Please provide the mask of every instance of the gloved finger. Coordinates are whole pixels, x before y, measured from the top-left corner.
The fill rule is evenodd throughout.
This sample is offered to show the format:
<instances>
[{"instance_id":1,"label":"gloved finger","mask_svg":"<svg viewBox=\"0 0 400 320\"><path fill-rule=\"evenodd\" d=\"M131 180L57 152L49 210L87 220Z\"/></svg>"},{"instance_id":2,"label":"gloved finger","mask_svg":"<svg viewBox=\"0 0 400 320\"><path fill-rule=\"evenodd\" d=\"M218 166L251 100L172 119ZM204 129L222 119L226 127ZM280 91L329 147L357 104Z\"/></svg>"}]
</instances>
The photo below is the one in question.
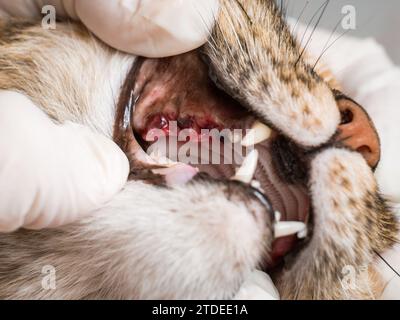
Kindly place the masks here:
<instances>
[{"instance_id":1,"label":"gloved finger","mask_svg":"<svg viewBox=\"0 0 400 320\"><path fill-rule=\"evenodd\" d=\"M236 300L279 300L280 298L279 294L269 275L263 272L258 270L254 270L243 283L238 292L234 298Z\"/></svg>"},{"instance_id":2,"label":"gloved finger","mask_svg":"<svg viewBox=\"0 0 400 320\"><path fill-rule=\"evenodd\" d=\"M113 141L92 132L87 128L76 124L68 123L61 125L56 125L31 101L26 97L18 93L0 90L0 232L10 232L22 227L37 229L60 226L74 221L102 205L123 187L127 179L129 168L128 160L124 154Z\"/></svg>"},{"instance_id":3,"label":"gloved finger","mask_svg":"<svg viewBox=\"0 0 400 320\"><path fill-rule=\"evenodd\" d=\"M162 57L180 54L198 48L206 42L215 20L215 16L218 10L218 0L184 0L127 0L119 1L99 0L94 7L90 1L75 0L75 6L76 14L87 27L102 40L113 47L126 52L147 57Z\"/></svg>"},{"instance_id":4,"label":"gloved finger","mask_svg":"<svg viewBox=\"0 0 400 320\"><path fill-rule=\"evenodd\" d=\"M40 17L42 8L45 4L55 6L57 17L69 17L76 20L80 20L97 36L106 43L115 48L132 54L149 57L165 57L188 52L203 45L207 40L215 21L219 6L219 0L120 0L116 1L104 0L91 1L83 0L16 0L12 1L6 0L0 0L0 10L5 10L9 15L29 18Z\"/></svg>"}]
</instances>

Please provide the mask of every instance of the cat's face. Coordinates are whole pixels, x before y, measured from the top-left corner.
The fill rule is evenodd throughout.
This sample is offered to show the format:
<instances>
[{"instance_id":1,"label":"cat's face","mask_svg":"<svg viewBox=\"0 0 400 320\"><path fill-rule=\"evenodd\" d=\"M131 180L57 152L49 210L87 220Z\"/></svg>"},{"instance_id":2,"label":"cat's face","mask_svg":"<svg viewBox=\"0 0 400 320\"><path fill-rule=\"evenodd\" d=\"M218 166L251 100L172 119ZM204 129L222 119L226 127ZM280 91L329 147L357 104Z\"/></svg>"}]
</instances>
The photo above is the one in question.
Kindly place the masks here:
<instances>
[{"instance_id":1,"label":"cat's face","mask_svg":"<svg viewBox=\"0 0 400 320\"><path fill-rule=\"evenodd\" d=\"M301 270L297 277L309 278L338 273L346 265L355 261L371 261L373 251L380 251L392 244L397 228L392 214L381 197L370 167L376 166L379 156L378 139L370 121L355 103L336 92L309 66L270 2L242 1L242 7L226 0L210 42L197 51L166 59L151 59L137 58L117 52L98 42L80 25L59 23L55 31L43 30L35 24L12 23L2 27L0 57L0 88L18 90L28 95L56 121L69 120L84 124L115 139L131 160L133 179L146 180L150 183L162 183L151 174L141 175L136 173L154 168L145 152L152 144L149 134L155 129L171 137L171 122L176 122L178 135L181 130L187 130L197 143L202 143L202 129L237 129L244 133L258 121L255 133L262 136L255 146L259 156L255 169L254 181L246 181L249 190L258 197L273 221L278 210L282 220L306 222L309 229L307 237L299 242L295 235L275 241L268 255L268 268L273 266L297 244L300 250L295 260L286 266L288 271L279 271L275 279L284 292L287 284L296 282L290 270ZM342 134L341 126L350 124L345 113L349 111L363 118L364 127L375 144L372 150L355 150ZM218 164L193 165L203 172L202 179L218 179L223 184L235 175L237 164L223 162ZM304 293L300 284L286 297L311 296L322 296L322 292ZM242 143L230 137L222 139L222 146L226 143ZM219 158L226 158L220 146L216 151ZM326 265L311 263L316 259L321 259ZM247 196L244 192L243 199L245 204Z\"/></svg>"}]
</instances>

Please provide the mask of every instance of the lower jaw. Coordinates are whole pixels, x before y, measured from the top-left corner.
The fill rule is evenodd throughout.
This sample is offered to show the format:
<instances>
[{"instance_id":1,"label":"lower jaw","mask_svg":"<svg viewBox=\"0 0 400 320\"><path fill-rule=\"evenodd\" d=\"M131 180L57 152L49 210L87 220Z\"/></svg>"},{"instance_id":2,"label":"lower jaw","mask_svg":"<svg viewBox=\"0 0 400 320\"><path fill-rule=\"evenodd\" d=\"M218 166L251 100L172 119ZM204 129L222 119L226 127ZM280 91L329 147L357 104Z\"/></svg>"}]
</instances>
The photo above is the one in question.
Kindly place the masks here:
<instances>
[{"instance_id":1,"label":"lower jaw","mask_svg":"<svg viewBox=\"0 0 400 320\"><path fill-rule=\"evenodd\" d=\"M299 183L295 184L286 182L284 177L280 176L278 166L277 160L274 156L274 142L278 136L274 134L273 137L268 140L258 144L254 147L260 155L257 167L254 176L254 180L259 182L259 187L269 200L274 210L280 213L280 221L296 221L308 223L308 219L310 207L310 201L307 189L303 184ZM279 266L285 256L293 250L300 242L296 235L276 239L273 243L269 259L264 265L265 270L270 270ZM201 172L210 175L212 178L224 180L232 178L235 174L237 166L230 164L212 164L204 165L192 164L192 166L197 168ZM149 147L149 143L142 143L144 150ZM172 156L173 161L180 160Z\"/></svg>"}]
</instances>

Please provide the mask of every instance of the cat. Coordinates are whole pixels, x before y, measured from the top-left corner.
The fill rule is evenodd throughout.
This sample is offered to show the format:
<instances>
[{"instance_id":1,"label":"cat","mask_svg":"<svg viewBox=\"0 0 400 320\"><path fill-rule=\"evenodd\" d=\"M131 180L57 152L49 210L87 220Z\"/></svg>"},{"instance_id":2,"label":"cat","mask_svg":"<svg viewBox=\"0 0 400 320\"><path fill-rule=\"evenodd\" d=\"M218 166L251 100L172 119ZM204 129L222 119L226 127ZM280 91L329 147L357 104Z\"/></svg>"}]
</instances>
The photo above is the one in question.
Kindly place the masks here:
<instances>
[{"instance_id":1,"label":"cat","mask_svg":"<svg viewBox=\"0 0 400 320\"><path fill-rule=\"evenodd\" d=\"M0 299L232 299L246 278L256 268L269 271L282 299L373 299L379 295L379 281L371 270L353 287L344 287L341 278L345 267L370 266L376 254L390 248L396 241L398 227L393 213L381 194L373 175L380 153L375 149L355 148L343 138L344 125L353 122L352 116L360 115L373 141L378 141L373 125L357 103L340 93L322 72L314 69L309 59L292 36L273 0L224 0L208 43L194 52L163 59L146 59L115 51L99 41L77 22L57 22L57 30L43 30L38 21L2 20L0 27L0 89L17 91L27 96L57 123L72 121L86 126L113 139L125 152L131 163L131 176L125 187L108 203L88 217L61 228L37 231L24 230L0 235ZM231 178L236 168L206 167L184 186L166 186L163 175L156 174L143 149L148 145L145 137L151 127L162 128L174 119L182 127L251 127L256 121L271 130L271 137L255 146L260 155L255 175L261 188ZM302 241L289 236L278 244L274 227L279 219L307 222L308 234ZM47 290L42 287L42 268L52 266L56 273L56 289ZM127 110L133 110L128 127L124 121Z\"/></svg>"}]
</instances>

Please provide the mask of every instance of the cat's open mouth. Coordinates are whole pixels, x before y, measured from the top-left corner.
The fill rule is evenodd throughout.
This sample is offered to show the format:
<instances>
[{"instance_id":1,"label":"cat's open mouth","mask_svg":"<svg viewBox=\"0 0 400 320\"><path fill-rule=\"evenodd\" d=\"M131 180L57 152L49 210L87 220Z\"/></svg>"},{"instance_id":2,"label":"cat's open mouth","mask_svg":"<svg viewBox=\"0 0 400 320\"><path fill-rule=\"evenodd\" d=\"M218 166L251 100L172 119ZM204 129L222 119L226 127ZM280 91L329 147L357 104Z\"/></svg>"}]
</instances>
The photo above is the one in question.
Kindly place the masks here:
<instances>
[{"instance_id":1,"label":"cat's open mouth","mask_svg":"<svg viewBox=\"0 0 400 320\"><path fill-rule=\"evenodd\" d=\"M257 118L224 92L218 89L210 79L207 68L196 52L163 59L140 59L132 69L123 87L118 106L115 130L115 139L130 159L134 178L147 180L153 183L159 183L152 173L160 173L177 161L188 165L182 171L190 177L190 167L218 179L237 179L262 192L282 221L299 221L307 223L310 209L310 201L305 181L305 170L299 163L294 152L285 153L291 149L286 140L277 132L258 122ZM278 238L273 245L271 267L290 251L297 242L297 234ZM150 174L137 174L142 170Z\"/></svg>"}]
</instances>

